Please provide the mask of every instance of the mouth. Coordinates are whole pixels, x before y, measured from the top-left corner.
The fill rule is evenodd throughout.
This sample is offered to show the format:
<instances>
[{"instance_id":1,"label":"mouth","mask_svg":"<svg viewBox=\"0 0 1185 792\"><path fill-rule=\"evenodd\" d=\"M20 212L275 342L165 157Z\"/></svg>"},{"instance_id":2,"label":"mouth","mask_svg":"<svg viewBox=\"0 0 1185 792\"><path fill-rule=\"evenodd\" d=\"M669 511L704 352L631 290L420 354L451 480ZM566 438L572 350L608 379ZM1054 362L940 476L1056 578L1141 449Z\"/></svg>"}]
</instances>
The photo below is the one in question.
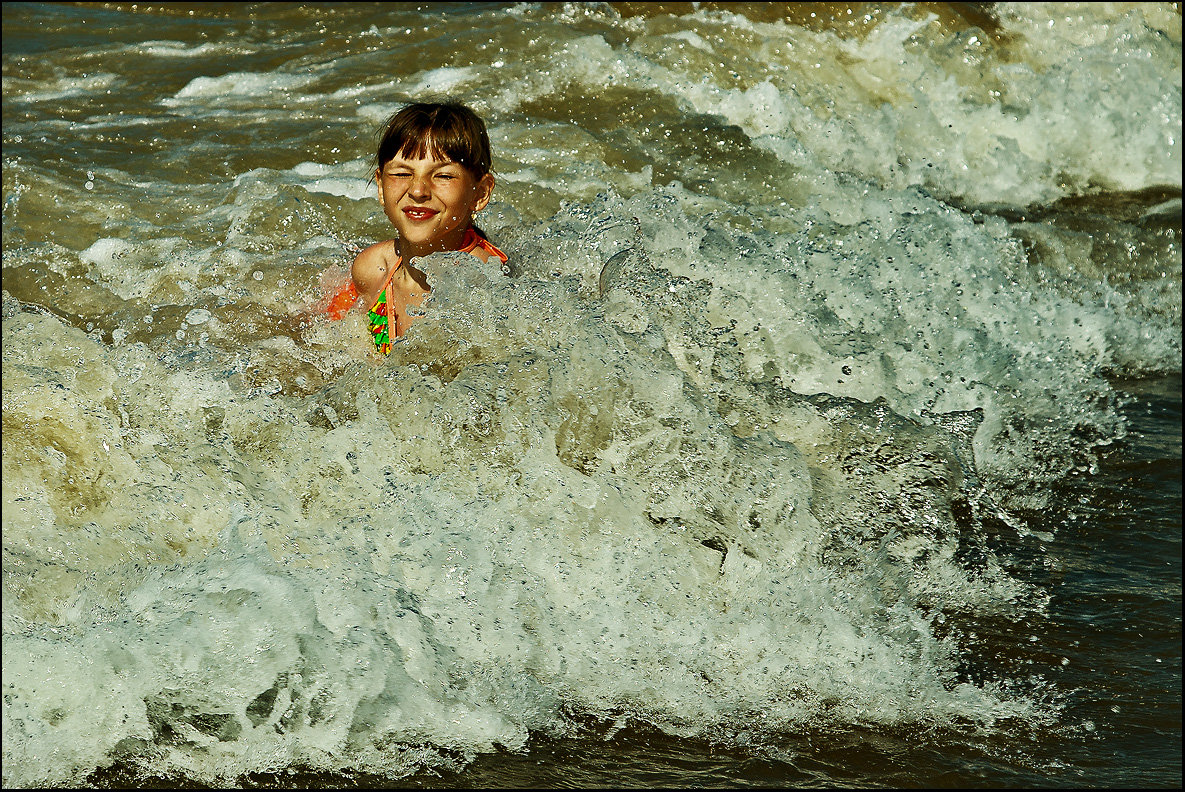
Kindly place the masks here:
<instances>
[{"instance_id":1,"label":"mouth","mask_svg":"<svg viewBox=\"0 0 1185 792\"><path fill-rule=\"evenodd\" d=\"M430 219L439 213L435 210L419 207L407 207L402 210L406 217L414 222L421 222Z\"/></svg>"}]
</instances>

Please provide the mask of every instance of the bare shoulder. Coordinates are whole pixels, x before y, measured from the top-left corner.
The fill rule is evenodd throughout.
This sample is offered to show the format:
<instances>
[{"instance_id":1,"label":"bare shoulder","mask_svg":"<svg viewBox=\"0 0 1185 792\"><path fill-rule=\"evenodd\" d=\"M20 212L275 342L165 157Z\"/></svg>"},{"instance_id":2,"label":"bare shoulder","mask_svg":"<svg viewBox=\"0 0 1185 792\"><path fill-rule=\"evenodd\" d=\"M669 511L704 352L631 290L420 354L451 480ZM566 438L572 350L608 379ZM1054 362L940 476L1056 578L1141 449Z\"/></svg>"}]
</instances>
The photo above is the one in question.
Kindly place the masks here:
<instances>
[{"instance_id":1,"label":"bare shoulder","mask_svg":"<svg viewBox=\"0 0 1185 792\"><path fill-rule=\"evenodd\" d=\"M387 278L392 267L399 262L394 251L395 247L391 239L369 246L357 255L351 267L351 274L360 296L369 300L377 297L377 293Z\"/></svg>"},{"instance_id":2,"label":"bare shoulder","mask_svg":"<svg viewBox=\"0 0 1185 792\"><path fill-rule=\"evenodd\" d=\"M377 277L380 281L385 278L390 268L394 263L392 253L394 246L391 239L371 245L359 253L355 258L352 265L351 273L357 285L361 286L360 280L371 282Z\"/></svg>"}]
</instances>

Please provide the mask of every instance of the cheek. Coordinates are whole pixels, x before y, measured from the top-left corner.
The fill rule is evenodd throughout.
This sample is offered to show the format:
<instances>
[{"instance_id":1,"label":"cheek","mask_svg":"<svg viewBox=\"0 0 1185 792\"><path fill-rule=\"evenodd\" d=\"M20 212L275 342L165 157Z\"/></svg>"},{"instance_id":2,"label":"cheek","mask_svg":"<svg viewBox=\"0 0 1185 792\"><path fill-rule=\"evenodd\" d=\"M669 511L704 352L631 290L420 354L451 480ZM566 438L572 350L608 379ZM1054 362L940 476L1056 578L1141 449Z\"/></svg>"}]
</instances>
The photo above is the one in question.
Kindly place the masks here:
<instances>
[{"instance_id":1,"label":"cheek","mask_svg":"<svg viewBox=\"0 0 1185 792\"><path fill-rule=\"evenodd\" d=\"M471 210L476 204L481 194L480 190L476 187L472 186L458 192L457 203L459 206L463 206Z\"/></svg>"},{"instance_id":2,"label":"cheek","mask_svg":"<svg viewBox=\"0 0 1185 792\"><path fill-rule=\"evenodd\" d=\"M397 185L386 184L380 189L379 194L380 205L385 209L389 208L394 209L398 204L402 197L404 190L399 189Z\"/></svg>"},{"instance_id":3,"label":"cheek","mask_svg":"<svg viewBox=\"0 0 1185 792\"><path fill-rule=\"evenodd\" d=\"M446 193L442 194L438 194L442 201L446 206L450 215L458 215L463 213L469 205L467 201L467 197L462 191L450 190Z\"/></svg>"}]
</instances>

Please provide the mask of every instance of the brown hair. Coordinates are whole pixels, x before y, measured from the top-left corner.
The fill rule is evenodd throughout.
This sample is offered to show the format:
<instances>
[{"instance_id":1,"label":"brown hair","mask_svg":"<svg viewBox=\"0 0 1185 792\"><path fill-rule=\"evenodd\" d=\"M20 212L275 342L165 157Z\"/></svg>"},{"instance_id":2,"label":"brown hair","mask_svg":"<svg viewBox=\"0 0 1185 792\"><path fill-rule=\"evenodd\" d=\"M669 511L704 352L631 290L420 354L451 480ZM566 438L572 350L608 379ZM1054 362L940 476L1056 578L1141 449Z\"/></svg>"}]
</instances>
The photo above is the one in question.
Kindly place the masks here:
<instances>
[{"instance_id":1,"label":"brown hair","mask_svg":"<svg viewBox=\"0 0 1185 792\"><path fill-rule=\"evenodd\" d=\"M491 171L490 143L484 122L468 107L457 102L447 101L439 103L413 103L396 112L387 122L376 154L376 170L381 170L389 161L397 156L419 158L427 156L453 161L464 167L478 180Z\"/></svg>"}]
</instances>

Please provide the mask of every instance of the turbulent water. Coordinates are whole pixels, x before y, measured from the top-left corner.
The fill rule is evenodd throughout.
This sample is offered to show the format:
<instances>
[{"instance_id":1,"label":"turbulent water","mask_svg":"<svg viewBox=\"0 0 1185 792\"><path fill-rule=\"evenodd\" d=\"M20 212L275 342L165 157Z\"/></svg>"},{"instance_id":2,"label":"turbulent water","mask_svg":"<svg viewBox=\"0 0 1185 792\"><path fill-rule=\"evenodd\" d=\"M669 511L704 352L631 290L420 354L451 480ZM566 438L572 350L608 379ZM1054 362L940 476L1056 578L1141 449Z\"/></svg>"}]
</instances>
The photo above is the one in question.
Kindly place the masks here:
<instances>
[{"instance_id":1,"label":"turbulent water","mask_svg":"<svg viewBox=\"0 0 1185 792\"><path fill-rule=\"evenodd\" d=\"M1180 786L1181 15L1178 3L822 4L573 3L5 5L3 16L3 784L71 787L123 778L242 786L299 773L326 787L352 779L524 784L521 760L587 767L590 756L625 756L608 783L989 784ZM358 314L334 323L319 313L359 248L392 235L368 176L379 125L405 102L447 95L469 102L489 124L497 189L479 224L510 257L510 274L460 253L421 259L434 288L425 317L380 361ZM657 745L689 759L657 770Z\"/></svg>"}]
</instances>

